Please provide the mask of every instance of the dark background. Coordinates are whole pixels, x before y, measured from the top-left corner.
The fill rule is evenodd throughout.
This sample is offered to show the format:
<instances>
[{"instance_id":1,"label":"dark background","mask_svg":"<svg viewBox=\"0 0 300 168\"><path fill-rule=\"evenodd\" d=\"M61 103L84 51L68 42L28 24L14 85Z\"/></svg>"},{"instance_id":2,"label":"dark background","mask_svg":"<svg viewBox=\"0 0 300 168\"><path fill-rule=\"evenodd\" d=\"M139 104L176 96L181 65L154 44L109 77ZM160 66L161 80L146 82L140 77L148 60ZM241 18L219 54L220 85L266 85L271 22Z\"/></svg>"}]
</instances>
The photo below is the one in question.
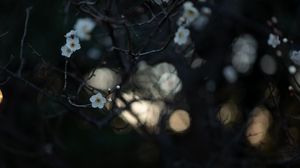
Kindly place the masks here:
<instances>
[{"instance_id":1,"label":"dark background","mask_svg":"<svg viewBox=\"0 0 300 168\"><path fill-rule=\"evenodd\" d=\"M54 101L42 95L18 79L12 79L0 87L4 95L4 100L0 107L0 167L6 168L65 167L150 167L176 167L180 168L199 167L246 167L250 168L277 167L300 167L299 156L300 152L295 145L290 151L286 141L287 137L284 125L291 125L299 128L299 121L291 119L286 116L290 109L297 114L299 103L296 98L291 95L288 89L289 83L289 76L286 68L287 58L277 59L280 68L274 76L265 76L259 69L259 65L255 64L251 73L241 76L236 84L228 84L222 76L222 68L228 64L231 51L232 41L241 34L246 33L253 35L258 43L258 58L267 53L276 54L273 50L268 47L266 42L268 35L273 30L265 24L272 16L276 16L279 22L278 27L284 35L295 42L290 48L297 49L300 35L300 2L296 0L216 0L210 4L213 13L207 26L201 31L192 30L192 38L195 43L195 49L199 56L207 60L207 64L199 69L191 70L183 58L182 53L174 52L171 46L163 52L143 58L151 64L164 61L172 63L176 66L183 83L182 97L173 104L176 108L185 108L189 111L192 121L190 130L183 134L176 134L166 131L156 135L141 135L133 130L125 134L120 134L109 125L99 130L74 113L69 111ZM4 66L12 54L15 58L19 56L20 43L24 29L25 13L27 7L33 7L28 25L28 30L24 47L24 54L27 58L24 74L24 78L35 83L42 88L55 92L61 87L63 74L49 72L45 77L39 78L44 72L41 63L41 57L51 64L63 69L64 61L60 55L60 48L64 43L64 34L72 28L77 18L86 16L68 1L54 0L38 0L34 1L18 0L0 0L0 34L8 32L5 36L0 38L0 64ZM270 82L278 88L280 96L279 107L270 107L274 117L273 140L273 146L267 151L262 152L249 146L245 140L244 133L249 114L254 107L261 104L268 106L269 101L264 99L264 93ZM86 49L81 50L72 61L70 70L82 76L93 67L100 65L105 61L107 65L113 68L121 68L120 61L107 47L103 41L107 36L107 28L103 25L99 25L95 31L95 39L83 45L100 48L102 52L100 60L93 60L86 57ZM218 110L220 104L232 97L238 97L239 107L245 115L238 124L229 129L224 128L214 117ZM143 3L131 0L122 1L114 0L112 4L129 18L135 21L140 19L139 14L144 12L136 8ZM176 29L171 26L166 26L153 39L148 48L156 48L158 42ZM137 28L136 32L141 34L141 38L134 39L135 47L139 48L140 42L144 40L152 29L151 25ZM213 94L205 89L208 79L216 81L216 90ZM12 71L16 71L19 65L18 60L14 59L8 68ZM100 9L107 2L100 0L96 6ZM122 41L127 37L119 32L118 40ZM1 72L0 79L5 80L7 75ZM37 51L40 56L34 54L33 50ZM112 11L113 15L118 16L117 12ZM278 110L282 114L277 116ZM156 5L155 10L160 10ZM202 6L195 2L196 6Z\"/></svg>"}]
</instances>

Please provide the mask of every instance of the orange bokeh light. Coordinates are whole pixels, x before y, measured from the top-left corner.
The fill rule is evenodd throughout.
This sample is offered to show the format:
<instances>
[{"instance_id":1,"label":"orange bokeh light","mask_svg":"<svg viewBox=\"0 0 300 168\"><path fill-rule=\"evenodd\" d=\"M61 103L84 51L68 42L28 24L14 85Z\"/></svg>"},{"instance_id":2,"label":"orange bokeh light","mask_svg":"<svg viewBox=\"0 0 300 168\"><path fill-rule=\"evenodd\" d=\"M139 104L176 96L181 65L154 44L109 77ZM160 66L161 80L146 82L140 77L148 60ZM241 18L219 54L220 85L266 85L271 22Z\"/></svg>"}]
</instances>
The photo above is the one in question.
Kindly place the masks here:
<instances>
[{"instance_id":1,"label":"orange bokeh light","mask_svg":"<svg viewBox=\"0 0 300 168\"><path fill-rule=\"evenodd\" d=\"M0 88L0 105L2 103L3 99L3 94Z\"/></svg>"}]
</instances>

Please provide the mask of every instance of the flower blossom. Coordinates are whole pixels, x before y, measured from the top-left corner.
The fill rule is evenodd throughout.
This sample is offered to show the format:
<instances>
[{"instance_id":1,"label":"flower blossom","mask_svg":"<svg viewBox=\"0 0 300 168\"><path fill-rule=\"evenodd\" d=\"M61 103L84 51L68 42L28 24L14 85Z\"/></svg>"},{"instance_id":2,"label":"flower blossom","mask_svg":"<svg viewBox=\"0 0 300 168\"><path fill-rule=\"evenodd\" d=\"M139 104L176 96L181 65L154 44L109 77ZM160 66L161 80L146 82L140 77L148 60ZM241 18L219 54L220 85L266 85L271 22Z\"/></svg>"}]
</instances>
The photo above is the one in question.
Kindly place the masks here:
<instances>
[{"instance_id":1,"label":"flower blossom","mask_svg":"<svg viewBox=\"0 0 300 168\"><path fill-rule=\"evenodd\" d=\"M97 94L90 97L90 102L93 104L91 104L93 108L97 108L102 109L107 101L106 98L105 99L101 93L97 93Z\"/></svg>"},{"instance_id":2,"label":"flower blossom","mask_svg":"<svg viewBox=\"0 0 300 168\"><path fill-rule=\"evenodd\" d=\"M280 42L281 43L278 35L275 35L271 33L269 36L268 43L268 45L273 46L271 47L276 48L279 44L280 46Z\"/></svg>"},{"instance_id":3,"label":"flower blossom","mask_svg":"<svg viewBox=\"0 0 300 168\"><path fill-rule=\"evenodd\" d=\"M73 52L72 52L70 48L65 45L61 47L61 52L62 56L64 56L70 58Z\"/></svg>"},{"instance_id":4,"label":"flower blossom","mask_svg":"<svg viewBox=\"0 0 300 168\"><path fill-rule=\"evenodd\" d=\"M189 30L183 27L179 27L175 35L174 42L179 45L183 45L187 43L189 38L190 32Z\"/></svg>"},{"instance_id":5,"label":"flower blossom","mask_svg":"<svg viewBox=\"0 0 300 168\"><path fill-rule=\"evenodd\" d=\"M61 52L62 56L64 56L70 58L73 53L81 48L80 41L79 43L79 38L77 36L76 31L72 30L65 35L66 40L66 44L65 45L61 47Z\"/></svg>"},{"instance_id":6,"label":"flower blossom","mask_svg":"<svg viewBox=\"0 0 300 168\"><path fill-rule=\"evenodd\" d=\"M186 24L188 25L192 23L192 22L196 20L199 15L199 10L198 12L197 8L195 8L192 2L188 1L187 3L186 1L183 5L184 11L183 16L186 20Z\"/></svg>"},{"instance_id":7,"label":"flower blossom","mask_svg":"<svg viewBox=\"0 0 300 168\"><path fill-rule=\"evenodd\" d=\"M73 52L74 52L80 49L81 47L79 40L77 37L73 37L75 38L66 38L66 46Z\"/></svg>"}]
</instances>

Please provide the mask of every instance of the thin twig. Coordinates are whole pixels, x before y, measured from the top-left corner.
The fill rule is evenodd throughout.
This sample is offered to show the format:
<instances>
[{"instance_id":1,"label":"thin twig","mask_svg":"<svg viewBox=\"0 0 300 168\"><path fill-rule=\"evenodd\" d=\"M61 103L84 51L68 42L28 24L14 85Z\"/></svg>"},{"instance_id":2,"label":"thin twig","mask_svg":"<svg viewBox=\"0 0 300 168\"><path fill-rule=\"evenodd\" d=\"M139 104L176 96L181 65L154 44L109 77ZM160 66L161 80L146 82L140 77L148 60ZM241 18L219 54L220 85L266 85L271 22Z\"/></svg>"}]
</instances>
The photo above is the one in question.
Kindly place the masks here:
<instances>
[{"instance_id":1,"label":"thin twig","mask_svg":"<svg viewBox=\"0 0 300 168\"><path fill-rule=\"evenodd\" d=\"M7 35L9 32L8 31L0 35L0 39Z\"/></svg>"},{"instance_id":2,"label":"thin twig","mask_svg":"<svg viewBox=\"0 0 300 168\"><path fill-rule=\"evenodd\" d=\"M64 86L63 90L65 91L67 87L67 75L68 77L67 72L68 60L67 58L65 62L64 75Z\"/></svg>"},{"instance_id":3,"label":"thin twig","mask_svg":"<svg viewBox=\"0 0 300 168\"><path fill-rule=\"evenodd\" d=\"M23 56L23 50L25 38L27 34L27 32L28 22L30 17L30 13L32 9L32 7L28 7L26 10L26 16L24 30L23 35L21 40L20 49L20 56L19 54L20 61L20 65L18 70L18 74L20 77L25 63L25 58Z\"/></svg>"},{"instance_id":4,"label":"thin twig","mask_svg":"<svg viewBox=\"0 0 300 168\"><path fill-rule=\"evenodd\" d=\"M68 101L72 106L80 108L87 108L91 106L91 104L88 104L80 105L73 102L69 96L68 99L67 97Z\"/></svg>"}]
</instances>

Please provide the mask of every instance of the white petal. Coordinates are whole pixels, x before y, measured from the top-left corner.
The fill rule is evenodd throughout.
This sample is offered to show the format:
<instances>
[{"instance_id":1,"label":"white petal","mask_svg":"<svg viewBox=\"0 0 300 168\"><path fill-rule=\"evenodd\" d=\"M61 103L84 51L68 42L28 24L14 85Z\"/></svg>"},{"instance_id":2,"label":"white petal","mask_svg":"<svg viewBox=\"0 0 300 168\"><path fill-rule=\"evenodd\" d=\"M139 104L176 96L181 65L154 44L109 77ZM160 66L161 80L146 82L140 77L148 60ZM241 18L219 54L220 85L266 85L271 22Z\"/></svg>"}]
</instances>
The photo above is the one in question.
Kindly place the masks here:
<instances>
[{"instance_id":1,"label":"white petal","mask_svg":"<svg viewBox=\"0 0 300 168\"><path fill-rule=\"evenodd\" d=\"M100 103L96 106L100 109L102 109L104 107L104 103Z\"/></svg>"},{"instance_id":2,"label":"white petal","mask_svg":"<svg viewBox=\"0 0 300 168\"><path fill-rule=\"evenodd\" d=\"M181 26L182 27L179 27L175 35L174 42L178 44L178 45L182 45L186 43L187 43L190 32L189 30Z\"/></svg>"},{"instance_id":3,"label":"white petal","mask_svg":"<svg viewBox=\"0 0 300 168\"><path fill-rule=\"evenodd\" d=\"M278 35L275 35L271 33L269 34L268 45L269 45L273 47L274 48L276 48L279 44L280 46L280 42L281 43Z\"/></svg>"},{"instance_id":4,"label":"white petal","mask_svg":"<svg viewBox=\"0 0 300 168\"><path fill-rule=\"evenodd\" d=\"M90 97L90 102L92 102L92 103L96 101L96 96L95 95Z\"/></svg>"},{"instance_id":5,"label":"white petal","mask_svg":"<svg viewBox=\"0 0 300 168\"><path fill-rule=\"evenodd\" d=\"M93 108L97 108L99 104L96 102L92 102L92 106Z\"/></svg>"},{"instance_id":6,"label":"white petal","mask_svg":"<svg viewBox=\"0 0 300 168\"><path fill-rule=\"evenodd\" d=\"M101 93L100 92L95 95L96 97L101 99L103 97Z\"/></svg>"},{"instance_id":7,"label":"white petal","mask_svg":"<svg viewBox=\"0 0 300 168\"><path fill-rule=\"evenodd\" d=\"M71 39L73 38L67 38L66 41L66 46L70 48L70 50L74 52L75 51L80 49L81 47L80 42L79 44L79 40L76 36L76 38Z\"/></svg>"},{"instance_id":8,"label":"white petal","mask_svg":"<svg viewBox=\"0 0 300 168\"><path fill-rule=\"evenodd\" d=\"M75 38L66 38L66 43L70 43L79 44L80 42L78 37L73 37Z\"/></svg>"},{"instance_id":9,"label":"white petal","mask_svg":"<svg viewBox=\"0 0 300 168\"><path fill-rule=\"evenodd\" d=\"M70 58L73 52L72 51L72 50L65 45L61 47L61 55L66 57Z\"/></svg>"},{"instance_id":10,"label":"white petal","mask_svg":"<svg viewBox=\"0 0 300 168\"><path fill-rule=\"evenodd\" d=\"M76 31L72 30L66 34L65 37L67 38L71 38L76 36Z\"/></svg>"}]
</instances>

